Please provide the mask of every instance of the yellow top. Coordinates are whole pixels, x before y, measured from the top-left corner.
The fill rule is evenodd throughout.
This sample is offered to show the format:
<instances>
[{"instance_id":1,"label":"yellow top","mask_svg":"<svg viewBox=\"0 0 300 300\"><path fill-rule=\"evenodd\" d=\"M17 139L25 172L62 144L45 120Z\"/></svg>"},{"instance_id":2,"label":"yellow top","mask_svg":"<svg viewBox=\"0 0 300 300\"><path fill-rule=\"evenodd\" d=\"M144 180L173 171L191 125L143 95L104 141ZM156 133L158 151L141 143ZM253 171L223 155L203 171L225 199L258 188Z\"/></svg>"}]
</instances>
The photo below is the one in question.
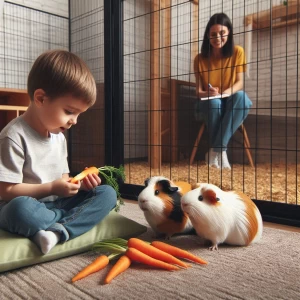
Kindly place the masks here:
<instances>
[{"instance_id":1,"label":"yellow top","mask_svg":"<svg viewBox=\"0 0 300 300\"><path fill-rule=\"evenodd\" d=\"M195 73L199 73L200 79L202 83L203 90L208 90L208 86L209 82L213 87L219 87L219 90L223 91L231 87L235 83L236 79L236 74L241 73L246 71L246 61L245 57L244 50L241 46L236 45L234 48L234 52L231 57L218 59L212 57L208 58L203 58L200 53L196 55L194 63L194 69Z\"/></svg>"}]
</instances>

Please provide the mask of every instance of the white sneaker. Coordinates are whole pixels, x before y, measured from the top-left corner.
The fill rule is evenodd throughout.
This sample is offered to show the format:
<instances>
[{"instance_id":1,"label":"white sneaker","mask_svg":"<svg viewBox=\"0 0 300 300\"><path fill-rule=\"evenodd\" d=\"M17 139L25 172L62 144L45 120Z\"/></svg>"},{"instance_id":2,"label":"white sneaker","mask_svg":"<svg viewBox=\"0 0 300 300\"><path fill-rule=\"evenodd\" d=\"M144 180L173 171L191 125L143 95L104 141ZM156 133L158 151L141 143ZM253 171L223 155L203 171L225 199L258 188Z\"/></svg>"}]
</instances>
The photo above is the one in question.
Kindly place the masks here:
<instances>
[{"instance_id":1,"label":"white sneaker","mask_svg":"<svg viewBox=\"0 0 300 300\"><path fill-rule=\"evenodd\" d=\"M210 151L206 153L205 158L206 163L210 166L212 167L219 168L220 168L219 163L219 154L218 152L214 152L211 148Z\"/></svg>"},{"instance_id":2,"label":"white sneaker","mask_svg":"<svg viewBox=\"0 0 300 300\"><path fill-rule=\"evenodd\" d=\"M227 153L226 151L221 151L223 152L219 153L219 163L222 169L229 169L230 171L231 167L230 164L228 160Z\"/></svg>"}]
</instances>

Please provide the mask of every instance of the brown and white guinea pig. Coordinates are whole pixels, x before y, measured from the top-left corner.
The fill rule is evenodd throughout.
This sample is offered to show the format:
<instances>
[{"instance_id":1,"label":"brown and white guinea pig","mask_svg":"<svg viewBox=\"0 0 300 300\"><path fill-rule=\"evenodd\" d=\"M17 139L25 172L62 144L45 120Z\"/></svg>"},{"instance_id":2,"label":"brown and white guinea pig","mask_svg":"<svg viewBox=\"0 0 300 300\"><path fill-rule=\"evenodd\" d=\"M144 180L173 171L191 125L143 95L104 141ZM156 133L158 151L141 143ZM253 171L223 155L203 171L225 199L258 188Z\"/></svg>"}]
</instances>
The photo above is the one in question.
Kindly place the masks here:
<instances>
[{"instance_id":1,"label":"brown and white guinea pig","mask_svg":"<svg viewBox=\"0 0 300 300\"><path fill-rule=\"evenodd\" d=\"M261 238L263 229L262 217L258 209L252 200L246 195L240 192L229 191L225 192L213 184L201 183L199 187L188 192L182 197L181 201L183 211L187 213L197 234L198 235L212 242L211 250L217 250L220 243L226 243L231 245L244 246L248 245L253 242L257 241Z\"/></svg>"},{"instance_id":2,"label":"brown and white guinea pig","mask_svg":"<svg viewBox=\"0 0 300 300\"><path fill-rule=\"evenodd\" d=\"M162 176L153 176L145 181L145 187L138 197L138 203L140 208L144 213L145 218L151 227L158 236L163 235L168 239L173 235L177 233L187 233L193 229L191 222L186 213L183 212L181 208L181 199L182 195L191 189L191 184L184 182L174 182Z\"/></svg>"}]
</instances>

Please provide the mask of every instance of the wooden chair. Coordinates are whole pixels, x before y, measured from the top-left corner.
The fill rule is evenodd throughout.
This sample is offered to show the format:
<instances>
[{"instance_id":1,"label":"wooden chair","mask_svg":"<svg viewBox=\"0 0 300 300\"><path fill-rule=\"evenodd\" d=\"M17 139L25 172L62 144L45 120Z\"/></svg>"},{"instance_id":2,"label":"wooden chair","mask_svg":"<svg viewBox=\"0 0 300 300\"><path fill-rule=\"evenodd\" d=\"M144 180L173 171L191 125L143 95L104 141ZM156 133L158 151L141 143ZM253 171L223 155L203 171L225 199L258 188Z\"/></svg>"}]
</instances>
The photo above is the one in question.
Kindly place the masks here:
<instances>
[{"instance_id":1,"label":"wooden chair","mask_svg":"<svg viewBox=\"0 0 300 300\"><path fill-rule=\"evenodd\" d=\"M252 166L250 167L254 167L253 161L250 149L250 143L245 126L242 123L237 130L243 135L243 139L244 147L246 152L247 158L248 156L249 164ZM190 159L190 165L192 165L194 161L195 156L198 148L199 143L203 134L206 124L203 122L199 130L197 137L195 141Z\"/></svg>"}]
</instances>

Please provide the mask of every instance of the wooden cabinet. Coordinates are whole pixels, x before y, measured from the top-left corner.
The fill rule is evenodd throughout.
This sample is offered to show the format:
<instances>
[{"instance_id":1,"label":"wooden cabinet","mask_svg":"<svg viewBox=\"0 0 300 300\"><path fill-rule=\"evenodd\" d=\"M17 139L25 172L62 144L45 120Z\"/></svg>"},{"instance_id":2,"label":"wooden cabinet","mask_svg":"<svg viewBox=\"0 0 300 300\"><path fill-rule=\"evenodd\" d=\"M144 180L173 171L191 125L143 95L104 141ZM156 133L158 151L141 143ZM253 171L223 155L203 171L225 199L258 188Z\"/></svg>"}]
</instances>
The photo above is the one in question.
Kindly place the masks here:
<instances>
[{"instance_id":1,"label":"wooden cabinet","mask_svg":"<svg viewBox=\"0 0 300 300\"><path fill-rule=\"evenodd\" d=\"M272 29L284 27L291 25L297 25L299 21L300 11L299 13L299 8L300 0L289 0L287 5L282 4L274 6L270 9L265 10L256 12L245 17L245 25L253 24L253 29L269 29L272 25Z\"/></svg>"},{"instance_id":2,"label":"wooden cabinet","mask_svg":"<svg viewBox=\"0 0 300 300\"><path fill-rule=\"evenodd\" d=\"M169 89L161 89L161 146L162 144L161 152L162 162L177 162L183 148L188 148L192 147L192 140L189 144L189 138L192 133L191 130L191 125L195 125L192 110L193 107L191 99L187 102L180 99L181 97L190 98L195 95L194 87L195 89L195 83L181 80L171 79ZM186 87L187 91L186 93L180 93L179 88L181 86Z\"/></svg>"},{"instance_id":3,"label":"wooden cabinet","mask_svg":"<svg viewBox=\"0 0 300 300\"><path fill-rule=\"evenodd\" d=\"M170 82L170 89L161 89L161 141L162 147L161 152L162 162L176 162L178 159L177 134L178 127L177 116L177 80L172 79Z\"/></svg>"},{"instance_id":4,"label":"wooden cabinet","mask_svg":"<svg viewBox=\"0 0 300 300\"><path fill-rule=\"evenodd\" d=\"M17 89L4 88L0 88L0 131L13 119L17 117L24 112L27 108L30 102L30 99L27 93L27 90Z\"/></svg>"},{"instance_id":5,"label":"wooden cabinet","mask_svg":"<svg viewBox=\"0 0 300 300\"><path fill-rule=\"evenodd\" d=\"M105 108L104 87L104 83L97 83L97 99L95 104L79 117L78 122L69 132L69 148L70 168L72 172L77 173L88 166L95 166L100 167L105 164Z\"/></svg>"}]
</instances>

